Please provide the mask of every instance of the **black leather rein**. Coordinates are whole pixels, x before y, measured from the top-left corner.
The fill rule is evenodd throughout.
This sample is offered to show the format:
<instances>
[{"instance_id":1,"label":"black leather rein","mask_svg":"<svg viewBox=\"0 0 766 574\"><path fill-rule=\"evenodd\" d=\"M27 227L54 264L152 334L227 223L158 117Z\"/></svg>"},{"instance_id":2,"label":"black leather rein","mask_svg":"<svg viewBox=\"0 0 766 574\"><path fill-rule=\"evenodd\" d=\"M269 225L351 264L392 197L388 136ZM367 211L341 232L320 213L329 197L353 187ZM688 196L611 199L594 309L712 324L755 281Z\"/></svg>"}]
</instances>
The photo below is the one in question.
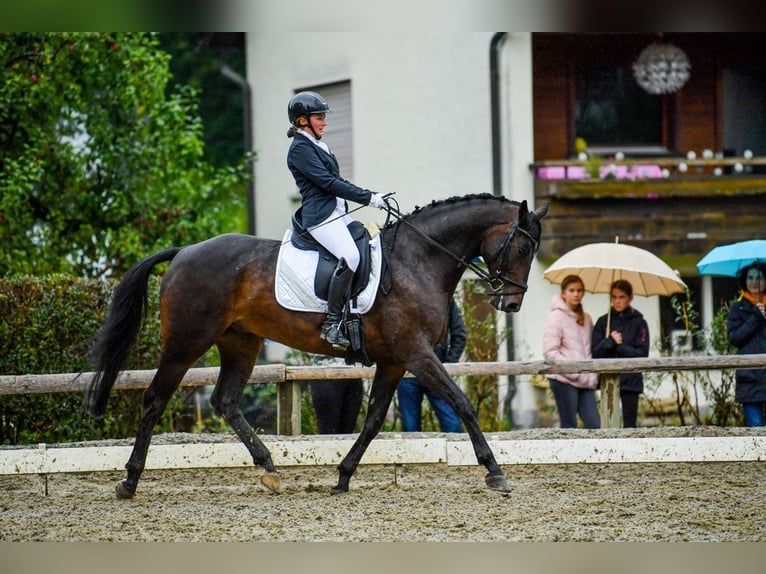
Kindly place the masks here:
<instances>
[{"instance_id":1,"label":"black leather rein","mask_svg":"<svg viewBox=\"0 0 766 574\"><path fill-rule=\"evenodd\" d=\"M471 270L487 283L492 292L489 296L509 296L524 293L529 289L527 283L508 277L504 273L510 254L510 244L517 230L529 238L533 245L533 251L537 250L538 242L525 230L519 227L518 216L514 222L499 248L487 263L488 267L502 255L502 260L496 272L491 274L473 262L460 257L445 247L403 218L396 208L388 205L388 213L400 222L408 226L428 242L456 261L458 265ZM501 291L507 283L519 289L517 292L505 292Z\"/></svg>"}]
</instances>

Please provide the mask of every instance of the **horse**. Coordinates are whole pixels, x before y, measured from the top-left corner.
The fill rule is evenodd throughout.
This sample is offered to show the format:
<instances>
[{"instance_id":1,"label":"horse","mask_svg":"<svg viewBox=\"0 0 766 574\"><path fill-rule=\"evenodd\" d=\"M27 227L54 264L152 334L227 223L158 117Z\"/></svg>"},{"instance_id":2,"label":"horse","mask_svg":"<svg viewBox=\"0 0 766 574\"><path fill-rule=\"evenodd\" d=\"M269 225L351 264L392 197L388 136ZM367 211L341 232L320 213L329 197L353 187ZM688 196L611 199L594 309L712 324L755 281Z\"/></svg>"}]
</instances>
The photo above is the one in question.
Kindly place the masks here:
<instances>
[{"instance_id":1,"label":"horse","mask_svg":"<svg viewBox=\"0 0 766 574\"><path fill-rule=\"evenodd\" d=\"M162 348L157 371L142 397L142 412L134 445L126 466L127 477L116 486L117 499L133 498L145 464L153 429L188 369L214 344L219 349L220 369L210 402L247 448L255 466L263 467L259 482L274 495L282 492L281 480L269 451L247 422L240 407L243 390L266 338L303 351L336 357L344 355L318 336L325 314L287 310L275 299L275 271L280 241L231 232L183 247L173 247L148 256L133 266L114 289L107 317L95 337L90 356L95 371L84 392L83 407L93 418L103 417L112 388L139 333L147 308L147 283L155 265L171 261L159 286ZM515 313L521 307L533 258L539 245L542 219L548 212L548 205L530 212L525 201L520 203L492 194L471 194L433 202L403 215L389 205L390 220L379 231L385 264L375 301L364 317L364 342L369 359L376 363L363 429L337 468L339 479L331 494L348 492L350 480L369 444L379 432L400 379L408 370L451 405L464 424L479 462L487 471L484 483L493 490L507 492L511 489L479 426L475 409L432 351L446 328L448 304L466 268L471 268L489 283L490 303L498 310ZM487 267L473 262L481 255Z\"/></svg>"}]
</instances>

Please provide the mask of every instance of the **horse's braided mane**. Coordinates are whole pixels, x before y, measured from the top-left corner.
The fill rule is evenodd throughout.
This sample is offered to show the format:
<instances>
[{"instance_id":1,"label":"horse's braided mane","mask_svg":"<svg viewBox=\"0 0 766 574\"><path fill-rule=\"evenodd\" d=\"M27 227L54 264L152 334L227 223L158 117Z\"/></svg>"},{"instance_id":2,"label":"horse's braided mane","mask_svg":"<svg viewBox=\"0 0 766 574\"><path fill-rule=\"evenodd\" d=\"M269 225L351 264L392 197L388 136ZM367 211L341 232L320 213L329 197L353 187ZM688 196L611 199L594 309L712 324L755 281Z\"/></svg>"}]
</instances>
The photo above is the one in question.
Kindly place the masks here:
<instances>
[{"instance_id":1,"label":"horse's braided mane","mask_svg":"<svg viewBox=\"0 0 766 574\"><path fill-rule=\"evenodd\" d=\"M492 200L504 203L510 203L514 205L519 205L518 202L510 200L503 196L499 196L488 193L482 193L478 194L471 194L460 196L455 196L441 200L432 200L431 203L425 206L416 206L412 212L402 215L402 219L408 219L424 211L433 209L446 204L453 204L475 200ZM384 228L390 227L395 225L399 222L395 220L388 223Z\"/></svg>"}]
</instances>

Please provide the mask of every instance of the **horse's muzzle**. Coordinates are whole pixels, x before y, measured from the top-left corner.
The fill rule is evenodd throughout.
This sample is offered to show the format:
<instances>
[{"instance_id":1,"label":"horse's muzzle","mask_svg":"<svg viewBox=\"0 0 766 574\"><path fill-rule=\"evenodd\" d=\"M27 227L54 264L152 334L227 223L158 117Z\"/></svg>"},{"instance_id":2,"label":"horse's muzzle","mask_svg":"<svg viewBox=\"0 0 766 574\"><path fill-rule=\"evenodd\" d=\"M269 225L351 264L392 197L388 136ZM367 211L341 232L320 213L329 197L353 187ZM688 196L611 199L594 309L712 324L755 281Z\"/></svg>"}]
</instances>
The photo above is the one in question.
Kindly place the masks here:
<instances>
[{"instance_id":1,"label":"horse's muzzle","mask_svg":"<svg viewBox=\"0 0 766 574\"><path fill-rule=\"evenodd\" d=\"M491 297L490 304L496 309L507 313L510 312L518 312L521 308L524 296L522 292L518 294L510 295L496 295Z\"/></svg>"}]
</instances>

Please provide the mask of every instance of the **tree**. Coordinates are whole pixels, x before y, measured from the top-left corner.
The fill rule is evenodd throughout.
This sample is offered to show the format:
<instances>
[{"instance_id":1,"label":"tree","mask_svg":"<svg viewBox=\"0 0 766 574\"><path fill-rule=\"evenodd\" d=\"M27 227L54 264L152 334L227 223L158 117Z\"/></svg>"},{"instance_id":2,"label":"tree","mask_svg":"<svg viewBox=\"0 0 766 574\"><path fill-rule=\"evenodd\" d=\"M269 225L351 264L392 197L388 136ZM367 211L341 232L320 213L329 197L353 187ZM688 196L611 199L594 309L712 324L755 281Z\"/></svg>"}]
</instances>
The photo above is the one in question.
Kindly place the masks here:
<instances>
[{"instance_id":1,"label":"tree","mask_svg":"<svg viewBox=\"0 0 766 574\"><path fill-rule=\"evenodd\" d=\"M186 86L170 89L169 55L159 49L155 35L143 33L4 33L0 35L0 242L0 276L21 273L40 275L59 272L88 277L120 274L144 255L169 246L189 244L232 229L226 228L232 205L243 207L247 183L246 158L234 166L215 168L205 161L196 89Z\"/></svg>"},{"instance_id":2,"label":"tree","mask_svg":"<svg viewBox=\"0 0 766 574\"><path fill-rule=\"evenodd\" d=\"M175 82L191 86L199 90L200 98L199 112L203 125L204 152L206 160L214 166L222 166L238 162L244 152L244 134L242 88L223 75L221 68L224 63L243 77L245 73L245 33L217 32L161 32L157 36L161 49L171 55L169 68Z\"/></svg>"}]
</instances>

